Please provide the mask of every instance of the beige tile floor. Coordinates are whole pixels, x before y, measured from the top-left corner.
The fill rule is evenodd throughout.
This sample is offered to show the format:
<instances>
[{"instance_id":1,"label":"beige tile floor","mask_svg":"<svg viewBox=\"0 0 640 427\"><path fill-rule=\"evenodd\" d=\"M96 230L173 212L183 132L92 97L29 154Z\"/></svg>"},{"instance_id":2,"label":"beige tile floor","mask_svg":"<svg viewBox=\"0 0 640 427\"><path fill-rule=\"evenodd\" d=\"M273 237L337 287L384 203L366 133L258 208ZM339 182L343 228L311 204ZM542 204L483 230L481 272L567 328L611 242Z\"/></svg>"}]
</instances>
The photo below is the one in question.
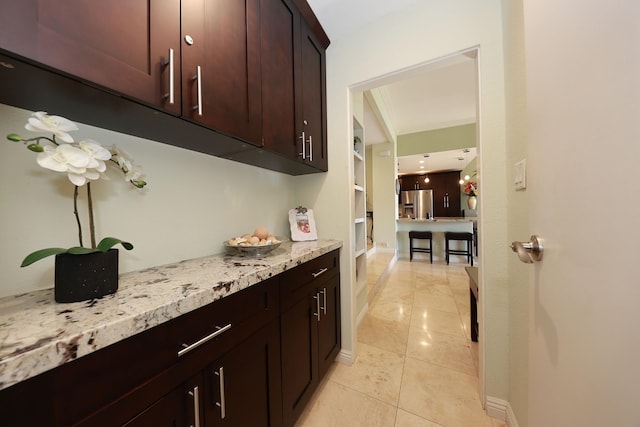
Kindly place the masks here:
<instances>
[{"instance_id":1,"label":"beige tile floor","mask_svg":"<svg viewBox=\"0 0 640 427\"><path fill-rule=\"evenodd\" d=\"M399 427L507 427L504 422L487 416L481 406L478 393L478 379L477 344L470 341L469 322L468 279L462 262L449 265L442 263L430 264L419 257L412 262L407 259L398 260L387 275L383 274L391 256L377 254L368 258L367 268L373 282L382 275L382 285L371 285L377 292L370 302L370 309L358 328L358 358L351 367L336 363L320 386L298 422L296 427L336 426Z\"/></svg>"}]
</instances>

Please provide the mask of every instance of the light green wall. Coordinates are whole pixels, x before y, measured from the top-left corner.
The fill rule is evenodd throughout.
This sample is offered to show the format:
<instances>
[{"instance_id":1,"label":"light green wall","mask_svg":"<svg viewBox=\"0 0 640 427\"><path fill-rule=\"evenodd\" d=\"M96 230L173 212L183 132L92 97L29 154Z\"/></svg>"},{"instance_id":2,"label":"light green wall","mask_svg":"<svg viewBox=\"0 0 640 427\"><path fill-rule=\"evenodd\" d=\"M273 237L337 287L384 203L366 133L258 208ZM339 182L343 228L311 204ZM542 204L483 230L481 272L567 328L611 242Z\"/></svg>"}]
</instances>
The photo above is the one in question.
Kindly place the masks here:
<instances>
[{"instance_id":1,"label":"light green wall","mask_svg":"<svg viewBox=\"0 0 640 427\"><path fill-rule=\"evenodd\" d=\"M93 139L105 145L115 144L131 154L144 169L148 186L142 191L135 190L114 172L110 181L100 181L92 185L97 235L118 237L133 242L134 251L120 251L120 273L222 252L222 242L230 237L249 232L262 225L278 235L289 236L287 211L299 204L293 197L294 177L86 125L79 124L80 129L74 136ZM30 112L0 104L0 198L2 202L2 220L0 226L0 270L2 274L0 295L10 295L53 286L54 258L45 259L25 268L19 267L23 257L34 250L50 247L70 247L77 244L77 230L73 214L73 186L64 175L43 169L35 162L35 154L27 150L23 144L6 140L5 135L14 132L28 135L24 127ZM317 222L320 233L326 230L321 217Z\"/></svg>"},{"instance_id":2,"label":"light green wall","mask_svg":"<svg viewBox=\"0 0 640 427\"><path fill-rule=\"evenodd\" d=\"M386 151L393 153L394 146L392 142L373 145L371 159L373 170L373 183L374 201L373 205L374 219L374 238L377 247L381 250L389 250L394 251L396 246L396 213L397 199L395 194L396 164L395 158L392 154L385 158L379 154Z\"/></svg>"},{"instance_id":3,"label":"light green wall","mask_svg":"<svg viewBox=\"0 0 640 427\"><path fill-rule=\"evenodd\" d=\"M397 154L399 157L424 153L431 152L445 151L472 147L476 147L476 123L463 125L414 133L401 135L398 136L398 143Z\"/></svg>"},{"instance_id":4,"label":"light green wall","mask_svg":"<svg viewBox=\"0 0 640 427\"><path fill-rule=\"evenodd\" d=\"M526 240L532 233L529 226L530 213L528 191L515 191L512 183L514 179L513 165L526 157L528 138L527 124L524 33L523 28L523 8L522 1L503 0L504 9L505 51L505 73L507 138L509 142L507 149L508 216L509 220L507 242ZM518 257L511 255L508 260L509 275L508 294L509 361L508 365L509 393L508 398L519 427L528 427L529 397L528 393L529 379L530 305L532 288L529 283L530 266L519 261Z\"/></svg>"},{"instance_id":5,"label":"light green wall","mask_svg":"<svg viewBox=\"0 0 640 427\"><path fill-rule=\"evenodd\" d=\"M366 210L371 211L373 210L375 194L374 189L374 183L373 179L374 171L374 166L372 160L372 146L370 145L365 147L365 163L366 185Z\"/></svg>"}]
</instances>

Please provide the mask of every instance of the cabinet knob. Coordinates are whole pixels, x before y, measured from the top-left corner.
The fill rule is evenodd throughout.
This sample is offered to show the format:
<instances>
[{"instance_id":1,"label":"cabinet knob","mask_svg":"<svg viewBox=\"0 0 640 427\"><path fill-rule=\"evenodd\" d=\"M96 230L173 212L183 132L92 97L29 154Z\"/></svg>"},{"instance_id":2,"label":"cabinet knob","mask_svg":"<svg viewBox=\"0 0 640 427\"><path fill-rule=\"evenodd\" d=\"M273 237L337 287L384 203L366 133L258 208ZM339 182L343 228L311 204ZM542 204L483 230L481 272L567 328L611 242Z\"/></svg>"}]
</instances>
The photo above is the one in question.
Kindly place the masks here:
<instances>
[{"instance_id":1,"label":"cabinet knob","mask_svg":"<svg viewBox=\"0 0 640 427\"><path fill-rule=\"evenodd\" d=\"M185 35L184 39L187 44L188 45L190 46L194 44L194 42L193 38L189 35Z\"/></svg>"}]
</instances>

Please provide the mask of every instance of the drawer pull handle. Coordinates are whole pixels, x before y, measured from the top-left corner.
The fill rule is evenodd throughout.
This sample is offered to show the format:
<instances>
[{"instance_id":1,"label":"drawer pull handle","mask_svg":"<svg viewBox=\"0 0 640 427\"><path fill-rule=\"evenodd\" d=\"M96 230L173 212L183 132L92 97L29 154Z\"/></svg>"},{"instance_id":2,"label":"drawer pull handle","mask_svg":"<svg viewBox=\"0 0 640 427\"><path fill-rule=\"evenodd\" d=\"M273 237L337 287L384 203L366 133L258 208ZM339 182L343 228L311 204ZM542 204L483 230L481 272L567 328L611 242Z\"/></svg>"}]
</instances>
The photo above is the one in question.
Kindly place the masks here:
<instances>
[{"instance_id":1,"label":"drawer pull handle","mask_svg":"<svg viewBox=\"0 0 640 427\"><path fill-rule=\"evenodd\" d=\"M199 396L199 390L198 386L193 387L193 391L189 391L189 395L193 397L194 403L193 402L194 416L194 423L193 427L199 427L201 426L200 421Z\"/></svg>"},{"instance_id":2,"label":"drawer pull handle","mask_svg":"<svg viewBox=\"0 0 640 427\"><path fill-rule=\"evenodd\" d=\"M174 51L171 47L168 52L168 60L163 62L163 65L169 67L169 77L168 75L169 83L169 92L163 96L168 99L169 104L174 105Z\"/></svg>"},{"instance_id":3,"label":"drawer pull handle","mask_svg":"<svg viewBox=\"0 0 640 427\"><path fill-rule=\"evenodd\" d=\"M224 374L224 367L220 367L215 373L219 378L220 400L220 402L216 402L216 406L220 407L220 413L221 419L225 419L226 415L225 383Z\"/></svg>"},{"instance_id":4,"label":"drawer pull handle","mask_svg":"<svg viewBox=\"0 0 640 427\"><path fill-rule=\"evenodd\" d=\"M312 297L315 299L316 303L316 312L312 315L316 316L318 322L322 321L320 316L321 314L320 301L320 297L318 293L317 293Z\"/></svg>"},{"instance_id":5,"label":"drawer pull handle","mask_svg":"<svg viewBox=\"0 0 640 427\"><path fill-rule=\"evenodd\" d=\"M326 287L321 290L320 291L320 292L323 296L323 301L321 306L322 314L324 314L326 317L327 311L327 291Z\"/></svg>"},{"instance_id":6,"label":"drawer pull handle","mask_svg":"<svg viewBox=\"0 0 640 427\"><path fill-rule=\"evenodd\" d=\"M192 80L196 80L197 90L197 103L191 108L195 111L197 111L198 116L203 116L202 105L202 83L201 66L198 65L196 68L196 74L190 78Z\"/></svg>"},{"instance_id":7,"label":"drawer pull handle","mask_svg":"<svg viewBox=\"0 0 640 427\"><path fill-rule=\"evenodd\" d=\"M178 357L182 356L194 349L225 332L231 328L231 323L230 323L223 327L216 326L216 331L192 344L189 345L185 344L181 344L184 348L178 352Z\"/></svg>"},{"instance_id":8,"label":"drawer pull handle","mask_svg":"<svg viewBox=\"0 0 640 427\"><path fill-rule=\"evenodd\" d=\"M306 158L306 151L305 146L306 142L305 137L305 133L306 132L302 131L302 135L298 138L302 140L302 152L298 154L303 158L301 159L305 160Z\"/></svg>"},{"instance_id":9,"label":"drawer pull handle","mask_svg":"<svg viewBox=\"0 0 640 427\"><path fill-rule=\"evenodd\" d=\"M328 268L322 268L322 269L316 272L312 272L312 276L315 278L316 278L321 275L327 271L328 271Z\"/></svg>"}]
</instances>

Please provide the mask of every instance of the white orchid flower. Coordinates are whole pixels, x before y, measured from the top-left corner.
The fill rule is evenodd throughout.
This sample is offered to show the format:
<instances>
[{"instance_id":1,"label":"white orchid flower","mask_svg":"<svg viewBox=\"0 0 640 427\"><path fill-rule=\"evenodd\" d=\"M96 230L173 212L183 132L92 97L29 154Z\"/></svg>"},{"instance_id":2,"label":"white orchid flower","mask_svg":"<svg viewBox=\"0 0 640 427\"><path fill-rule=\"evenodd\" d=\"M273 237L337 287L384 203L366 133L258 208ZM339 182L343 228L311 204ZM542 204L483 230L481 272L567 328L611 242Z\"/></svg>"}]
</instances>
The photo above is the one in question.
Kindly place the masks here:
<instances>
[{"instance_id":1,"label":"white orchid flower","mask_svg":"<svg viewBox=\"0 0 640 427\"><path fill-rule=\"evenodd\" d=\"M143 174L143 170L141 166L135 164L132 157L125 151L113 145L110 149L113 156L112 159L117 163L120 168L124 173L124 180L134 183L140 180L140 178Z\"/></svg>"},{"instance_id":2,"label":"white orchid flower","mask_svg":"<svg viewBox=\"0 0 640 427\"><path fill-rule=\"evenodd\" d=\"M87 139L78 142L78 147L89 155L91 159L91 161L87 167L96 169L100 172L104 172L106 170L106 166L105 161L110 160L112 156L111 152L98 143L92 140Z\"/></svg>"},{"instance_id":3,"label":"white orchid flower","mask_svg":"<svg viewBox=\"0 0 640 427\"><path fill-rule=\"evenodd\" d=\"M78 130L78 128L72 121L60 116L50 116L45 112L37 112L32 115L36 117L29 118L25 128L28 130L36 132L50 132L52 133L66 143L71 143L75 140L66 132Z\"/></svg>"},{"instance_id":4,"label":"white orchid flower","mask_svg":"<svg viewBox=\"0 0 640 427\"><path fill-rule=\"evenodd\" d=\"M70 170L76 172L84 171L91 160L87 153L74 146L65 144L53 147L49 146L44 147L44 151L38 154L37 159L37 163L42 167L59 172L66 172Z\"/></svg>"},{"instance_id":5,"label":"white orchid flower","mask_svg":"<svg viewBox=\"0 0 640 427\"><path fill-rule=\"evenodd\" d=\"M104 158L104 154L99 149L94 152L95 147L88 143L83 145L90 150L88 151L82 149L70 144L64 144L54 147L48 146L44 147L44 151L38 154L37 159L37 163L42 167L59 172L66 172L69 180L76 186L82 186L90 181L99 179L106 168L105 162L101 159L97 159L93 157L94 153ZM94 143L98 147L102 147Z\"/></svg>"}]
</instances>

